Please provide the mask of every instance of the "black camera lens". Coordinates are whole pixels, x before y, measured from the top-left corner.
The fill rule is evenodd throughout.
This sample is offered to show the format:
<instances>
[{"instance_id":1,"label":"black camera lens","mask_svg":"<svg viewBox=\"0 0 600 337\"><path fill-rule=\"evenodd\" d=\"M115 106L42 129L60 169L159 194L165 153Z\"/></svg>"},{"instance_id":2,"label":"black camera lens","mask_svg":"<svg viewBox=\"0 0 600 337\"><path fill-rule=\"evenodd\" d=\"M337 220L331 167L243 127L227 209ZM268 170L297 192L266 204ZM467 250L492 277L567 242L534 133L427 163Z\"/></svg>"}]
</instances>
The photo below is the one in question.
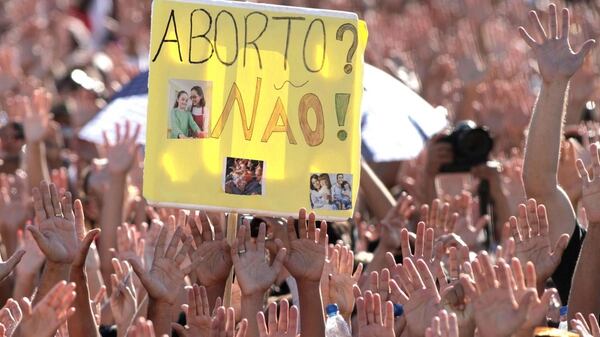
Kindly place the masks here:
<instances>
[{"instance_id":1,"label":"black camera lens","mask_svg":"<svg viewBox=\"0 0 600 337\"><path fill-rule=\"evenodd\" d=\"M486 127L477 126L473 121L466 120L458 123L451 134L440 139L441 142L445 142L452 145L453 157L453 162L442 166L439 172L468 172L472 167L486 162L493 147L493 140Z\"/></svg>"},{"instance_id":2,"label":"black camera lens","mask_svg":"<svg viewBox=\"0 0 600 337\"><path fill-rule=\"evenodd\" d=\"M493 144L488 132L480 128L476 128L463 133L459 134L457 145L457 149L461 154L472 157L477 158L486 158L492 148Z\"/></svg>"}]
</instances>

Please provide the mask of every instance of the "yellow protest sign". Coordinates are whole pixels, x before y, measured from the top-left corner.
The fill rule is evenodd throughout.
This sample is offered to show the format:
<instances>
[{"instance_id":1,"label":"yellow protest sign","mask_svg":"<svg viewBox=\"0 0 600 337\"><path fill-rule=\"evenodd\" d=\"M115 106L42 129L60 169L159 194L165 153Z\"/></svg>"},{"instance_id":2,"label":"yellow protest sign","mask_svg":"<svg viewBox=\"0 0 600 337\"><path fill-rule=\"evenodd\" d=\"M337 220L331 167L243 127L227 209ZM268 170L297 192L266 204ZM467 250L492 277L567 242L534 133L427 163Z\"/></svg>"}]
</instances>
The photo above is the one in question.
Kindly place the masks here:
<instances>
[{"instance_id":1,"label":"yellow protest sign","mask_svg":"<svg viewBox=\"0 0 600 337\"><path fill-rule=\"evenodd\" d=\"M146 152L144 172L144 195L150 202L170 206L213 209L269 215L296 215L299 208L313 209L327 219L350 218L358 190L360 163L360 107L362 91L363 56L367 38L366 25L352 13L237 2L196 0L154 0L153 5L150 56L149 91Z\"/></svg>"}]
</instances>

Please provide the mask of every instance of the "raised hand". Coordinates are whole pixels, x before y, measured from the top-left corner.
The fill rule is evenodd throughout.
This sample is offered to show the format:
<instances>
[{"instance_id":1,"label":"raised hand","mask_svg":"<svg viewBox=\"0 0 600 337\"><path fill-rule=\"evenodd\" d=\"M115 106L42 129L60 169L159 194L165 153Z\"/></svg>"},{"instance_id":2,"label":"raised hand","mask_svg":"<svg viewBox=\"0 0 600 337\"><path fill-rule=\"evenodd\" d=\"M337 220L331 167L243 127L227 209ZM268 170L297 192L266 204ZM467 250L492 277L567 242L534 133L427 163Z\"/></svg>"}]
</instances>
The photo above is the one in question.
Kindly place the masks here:
<instances>
[{"instance_id":1,"label":"raised hand","mask_svg":"<svg viewBox=\"0 0 600 337\"><path fill-rule=\"evenodd\" d=\"M463 336L472 336L475 330L475 324L473 306L470 300L466 298L464 288L460 282L456 283L453 282L446 287L441 295L442 299L441 302L444 309L456 316L458 326ZM472 278L472 274L467 273L467 276ZM467 265L471 265L467 261Z\"/></svg>"},{"instance_id":2,"label":"raised hand","mask_svg":"<svg viewBox=\"0 0 600 337\"><path fill-rule=\"evenodd\" d=\"M79 249L72 262L71 266L72 270L76 269L79 271L83 271L86 266L86 261L87 261L91 245L95 239L99 234L101 230L97 228L85 233L85 228L82 228L83 233L85 234L79 243ZM82 210L78 209L77 211L82 213L76 216L83 218Z\"/></svg>"},{"instance_id":3,"label":"raised hand","mask_svg":"<svg viewBox=\"0 0 600 337\"><path fill-rule=\"evenodd\" d=\"M143 317L140 317L136 323L132 325L127 336L130 337L155 337L154 327L151 320L147 320Z\"/></svg>"},{"instance_id":4,"label":"raised hand","mask_svg":"<svg viewBox=\"0 0 600 337\"><path fill-rule=\"evenodd\" d=\"M395 282L390 282L393 293L397 294L401 304L403 305L407 323L407 327L411 336L423 336L425 330L438 311L441 299L434 279L426 263L422 259L416 260L416 267L411 258L404 258L403 264L397 266L399 280L406 292L406 294L401 290Z\"/></svg>"},{"instance_id":5,"label":"raised hand","mask_svg":"<svg viewBox=\"0 0 600 337\"><path fill-rule=\"evenodd\" d=\"M188 336L192 337L197 336L209 336L213 315L216 315L216 308L221 307L221 299L217 298L215 305L215 309L211 315L207 292L205 287L194 284L193 287L186 287L187 297L187 304L182 304L182 309L186 316L187 325L184 327L173 322L172 326L181 337Z\"/></svg>"},{"instance_id":6,"label":"raised hand","mask_svg":"<svg viewBox=\"0 0 600 337\"><path fill-rule=\"evenodd\" d=\"M77 255L80 249L80 245L86 235L85 231L83 208L80 200L72 201L70 192L67 192L64 197L60 201L55 185L42 181L39 188L33 188L34 208L37 222L36 226L28 225L27 228L32 234L41 250L49 261L60 264L69 264L73 262ZM95 235L92 230L87 235Z\"/></svg>"},{"instance_id":7,"label":"raised hand","mask_svg":"<svg viewBox=\"0 0 600 337\"><path fill-rule=\"evenodd\" d=\"M231 249L224 236L221 226L214 226L214 235L213 228L208 217L204 211L198 216L190 216L188 223L196 246L196 249L190 257L192 261L197 261L195 271L196 276L200 284L206 287L210 287L224 283L228 276L232 266ZM200 225L200 230L197 226Z\"/></svg>"},{"instance_id":8,"label":"raised hand","mask_svg":"<svg viewBox=\"0 0 600 337\"><path fill-rule=\"evenodd\" d=\"M184 277L194 268L193 264L184 268L181 266L188 252L191 248L192 237L188 237L184 239L183 228L178 226L167 247L167 228L163 227L160 233L154 256L153 264L149 271L145 270L138 260L130 260L128 261L132 266L148 293L150 298L158 302L165 303L171 305L175 303L179 292L173 290L178 288L184 283ZM170 217L168 221L174 224L175 220L174 217ZM183 246L178 250L178 244L183 241Z\"/></svg>"},{"instance_id":9,"label":"raised hand","mask_svg":"<svg viewBox=\"0 0 600 337\"><path fill-rule=\"evenodd\" d=\"M448 252L448 259L443 264L450 279L447 278L443 268L437 268L437 276L440 287L440 292L443 293L448 288L458 283L460 274L462 272L467 272L469 257L469 249L465 245L460 247L449 247Z\"/></svg>"},{"instance_id":10,"label":"raised hand","mask_svg":"<svg viewBox=\"0 0 600 337\"><path fill-rule=\"evenodd\" d=\"M2 230L13 233L18 229L23 227L28 219L32 216L28 193L26 192L27 188L27 175L23 170L13 175L8 175L0 174L0 181L1 185L0 194L0 225Z\"/></svg>"},{"instance_id":11,"label":"raised hand","mask_svg":"<svg viewBox=\"0 0 600 337\"><path fill-rule=\"evenodd\" d=\"M387 309L384 306L387 301L390 301L396 305L400 305L402 313L394 320L394 330L396 335L400 336L403 332L406 326L406 320L404 314L404 307L399 303L405 303L406 295L400 289L397 282L391 279L391 275L388 269L384 268L380 273L373 271L369 276L368 285L366 288L374 294L378 294L381 300L380 303L382 306L381 310L385 311ZM357 299L363 296L359 286L354 286L353 290L354 296ZM386 257L391 259L393 263L393 267L396 267L392 254L388 252Z\"/></svg>"},{"instance_id":12,"label":"raised hand","mask_svg":"<svg viewBox=\"0 0 600 337\"><path fill-rule=\"evenodd\" d=\"M569 234L562 234L554 248L552 249L549 236L549 227L545 205L538 205L535 199L529 199L526 204L519 204L518 218L512 217L509 220L513 237L515 240L515 256L524 262L531 261L536 267L538 286L546 281L552 274L560 263L562 255L568 244L569 238Z\"/></svg>"},{"instance_id":13,"label":"raised hand","mask_svg":"<svg viewBox=\"0 0 600 337\"><path fill-rule=\"evenodd\" d=\"M111 275L111 280L112 292L110 298L110 303L111 309L118 331L127 331L135 316L137 308L137 301L136 290L132 280L133 276L133 272L130 264L125 261L120 261L117 259L112 259L112 262L115 273Z\"/></svg>"},{"instance_id":14,"label":"raised hand","mask_svg":"<svg viewBox=\"0 0 600 337\"><path fill-rule=\"evenodd\" d=\"M146 267L152 264L154 253L158 240L159 235L164 225L160 220L155 220L155 219L151 221L150 228L146 223L142 223L140 234L140 240L144 240L144 252L143 257L144 266Z\"/></svg>"},{"instance_id":15,"label":"raised hand","mask_svg":"<svg viewBox=\"0 0 600 337\"><path fill-rule=\"evenodd\" d=\"M240 322L238 330L236 334L235 327L235 312L233 308L218 307L216 315L211 324L211 328L210 332L209 337L245 337L247 332L248 326L248 322L245 318Z\"/></svg>"},{"instance_id":16,"label":"raised hand","mask_svg":"<svg viewBox=\"0 0 600 337\"><path fill-rule=\"evenodd\" d=\"M379 232L375 226L367 222L363 217L360 212L356 211L353 216L353 224L357 227L358 235L357 241L355 245L355 251L360 252L367 251L370 243L376 241L379 237ZM392 229L398 229L398 226L393 226ZM394 231L394 233L390 233L391 236L396 235Z\"/></svg>"},{"instance_id":17,"label":"raised hand","mask_svg":"<svg viewBox=\"0 0 600 337\"><path fill-rule=\"evenodd\" d=\"M381 221L381 229L382 233L379 244L388 251L397 251L400 246L400 231L407 226L408 222L415 210L414 201L413 197L404 192L403 192L397 200L395 206L389 210L385 217Z\"/></svg>"},{"instance_id":18,"label":"raised hand","mask_svg":"<svg viewBox=\"0 0 600 337\"><path fill-rule=\"evenodd\" d=\"M432 202L431 207L427 204L423 204L420 209L421 221L425 223L427 228L432 228L434 231L434 237L436 238L442 235L454 232L455 225L458 218L458 214L450 213L450 207L449 203L442 203L442 201L438 199L434 199Z\"/></svg>"},{"instance_id":19,"label":"raised hand","mask_svg":"<svg viewBox=\"0 0 600 337\"><path fill-rule=\"evenodd\" d=\"M135 225L130 225L124 222L123 225L117 227L116 236L117 234L117 244L116 255L119 260L128 260L135 259L139 260L142 266L146 267L144 259L145 240L138 237Z\"/></svg>"},{"instance_id":20,"label":"raised hand","mask_svg":"<svg viewBox=\"0 0 600 337\"><path fill-rule=\"evenodd\" d=\"M501 241L502 245L497 245L496 256L498 258L502 258L506 261L510 261L514 257L515 251L515 241L512 236L512 232L509 220L503 224L501 232Z\"/></svg>"},{"instance_id":21,"label":"raised hand","mask_svg":"<svg viewBox=\"0 0 600 337\"><path fill-rule=\"evenodd\" d=\"M29 98L23 98L17 99L17 104L21 105L21 109L24 114L23 124L26 141L29 143L41 142L45 137L49 129L50 117L50 111L52 100L52 96L48 91L43 88L38 88L33 93L33 107Z\"/></svg>"},{"instance_id":22,"label":"raised hand","mask_svg":"<svg viewBox=\"0 0 600 337\"><path fill-rule=\"evenodd\" d=\"M581 159L577 159L577 169L581 179L582 189L582 201L589 223L593 225L600 224L600 149L598 143L593 143L590 147L590 152L592 159L591 177Z\"/></svg>"},{"instance_id":23,"label":"raised hand","mask_svg":"<svg viewBox=\"0 0 600 337\"><path fill-rule=\"evenodd\" d=\"M67 284L65 281L61 281L51 289L49 293L32 309L30 299L24 298L19 301L20 306L23 314L22 319L15 332L19 336L31 336L50 337L54 335L59 327L75 312L75 308L70 306L76 296L74 283Z\"/></svg>"},{"instance_id":24,"label":"raised hand","mask_svg":"<svg viewBox=\"0 0 600 337\"><path fill-rule=\"evenodd\" d=\"M597 318L593 313L589 314L589 325L584 316L580 313L576 313L576 319L572 319L570 322L573 329L582 337L600 337L600 329Z\"/></svg>"},{"instance_id":25,"label":"raised hand","mask_svg":"<svg viewBox=\"0 0 600 337\"><path fill-rule=\"evenodd\" d=\"M386 301L384 305L385 311L383 316L382 313L382 301L379 294L374 294L367 290L364 297L358 297L357 302L358 332L358 337L395 337L394 324L394 309L392 301Z\"/></svg>"},{"instance_id":26,"label":"raised hand","mask_svg":"<svg viewBox=\"0 0 600 337\"><path fill-rule=\"evenodd\" d=\"M411 253L410 242L410 237L407 229L403 229L401 232L401 248L402 256L411 260L415 264L419 259L423 260L434 273L437 274L437 269L440 264L436 261L440 261L443 255L443 244L440 243L436 244L434 256L434 231L431 227L426 229L425 223L421 221L417 225L417 229L415 245L415 251ZM392 276L396 274L394 268L391 268Z\"/></svg>"},{"instance_id":27,"label":"raised hand","mask_svg":"<svg viewBox=\"0 0 600 337\"><path fill-rule=\"evenodd\" d=\"M528 308L535 296L535 290L528 290L517 303L511 283L511 271L507 264L502 260L498 262L498 274L494 269L487 253L482 252L473 263L474 282L466 275L461 275L461 283L465 292L473 304L474 316L480 337L508 336L518 331L526 320Z\"/></svg>"},{"instance_id":28,"label":"raised hand","mask_svg":"<svg viewBox=\"0 0 600 337\"><path fill-rule=\"evenodd\" d=\"M11 298L7 300L7 301L3 308L0 311L0 322L5 328L5 332L6 336L12 336L14 331L22 318L22 312L17 302Z\"/></svg>"},{"instance_id":29,"label":"raised hand","mask_svg":"<svg viewBox=\"0 0 600 337\"><path fill-rule=\"evenodd\" d=\"M104 138L104 145L106 149L106 154L108 161L108 169L113 174L125 174L130 170L136 158L137 154L136 147L137 149L136 141L140 131L141 126L138 124L131 135L131 130L130 121L125 121L125 129L123 133L121 133L121 126L116 123L115 130L115 143L111 144L105 131L103 134Z\"/></svg>"},{"instance_id":30,"label":"raised hand","mask_svg":"<svg viewBox=\"0 0 600 337\"><path fill-rule=\"evenodd\" d=\"M106 303L106 296L107 290L105 285L102 285L96 294L91 302L91 305L95 321L98 326L101 324L102 312L103 305Z\"/></svg>"},{"instance_id":31,"label":"raised hand","mask_svg":"<svg viewBox=\"0 0 600 337\"><path fill-rule=\"evenodd\" d=\"M248 231L247 220L238 231L237 237L231 249L231 255L239 284L243 295L250 295L263 294L273 283L276 279L283 265L287 250L282 247L282 243L278 240L279 250L273 262L269 263L266 255L265 246L266 225L263 223L260 224L258 236L255 243L251 241Z\"/></svg>"},{"instance_id":32,"label":"raised hand","mask_svg":"<svg viewBox=\"0 0 600 337\"><path fill-rule=\"evenodd\" d=\"M576 53L572 51L569 41L570 14L567 8L562 9L562 28L560 34L558 30L558 23L556 6L553 4L549 4L549 30L547 34L544 29L536 12L532 10L529 14L530 23L535 27L537 34L536 40L523 27L519 27L519 32L526 43L531 47L537 61L541 75L545 82L568 81L581 66L585 57L595 44L595 40L587 40L582 46L580 50Z\"/></svg>"},{"instance_id":33,"label":"raised hand","mask_svg":"<svg viewBox=\"0 0 600 337\"><path fill-rule=\"evenodd\" d=\"M431 327L428 327L425 333L425 337L459 337L459 329L456 316L454 313L450 313L445 310L441 310L436 317L432 320Z\"/></svg>"},{"instance_id":34,"label":"raised hand","mask_svg":"<svg viewBox=\"0 0 600 337\"><path fill-rule=\"evenodd\" d=\"M375 271L371 272L368 278L368 284L365 288L370 291L374 294L379 294L381 299L381 303L385 304L384 303L389 300L395 303L401 302L399 298L394 298L393 294L390 290L390 284L391 276L390 272L386 267L379 272ZM359 290L354 290L355 296L356 297L362 296Z\"/></svg>"},{"instance_id":35,"label":"raised hand","mask_svg":"<svg viewBox=\"0 0 600 337\"><path fill-rule=\"evenodd\" d=\"M9 276L12 271L19 263L24 255L25 255L25 250L21 249L17 251L5 262L0 262L0 281L4 280L5 278Z\"/></svg>"},{"instance_id":36,"label":"raised hand","mask_svg":"<svg viewBox=\"0 0 600 337\"><path fill-rule=\"evenodd\" d=\"M477 247L477 246L481 232L489 221L489 216L481 216L475 223L473 220L473 204L472 195L468 192L463 192L455 201L453 205L458 215L454 228L454 232L470 247Z\"/></svg>"},{"instance_id":37,"label":"raised hand","mask_svg":"<svg viewBox=\"0 0 600 337\"><path fill-rule=\"evenodd\" d=\"M279 317L277 317L277 304L274 302L270 303L268 309L268 326L266 322L264 313L262 312L257 313L257 320L260 337L297 337L301 335L297 334L298 322L298 309L295 305L290 308L287 300L283 299L279 305Z\"/></svg>"},{"instance_id":38,"label":"raised hand","mask_svg":"<svg viewBox=\"0 0 600 337\"><path fill-rule=\"evenodd\" d=\"M320 283L324 307L328 304L336 303L343 317L348 318L351 316L354 306L353 286L357 283L361 276L363 268L361 263L353 274L352 272L354 267L354 254L352 250L345 246L335 245L335 247L329 251L330 255L326 260Z\"/></svg>"},{"instance_id":39,"label":"raised hand","mask_svg":"<svg viewBox=\"0 0 600 337\"><path fill-rule=\"evenodd\" d=\"M517 303L525 296L529 296L530 290L535 290L534 295L527 314L527 320L520 329L524 332L522 335L532 334L535 327L545 324L545 319L553 296L557 296L557 289L546 289L541 298L538 298L537 291L536 269L532 262L528 262L525 268L525 274L518 258L513 258L511 262L511 273L512 277L511 281Z\"/></svg>"},{"instance_id":40,"label":"raised hand","mask_svg":"<svg viewBox=\"0 0 600 337\"><path fill-rule=\"evenodd\" d=\"M69 179L67 169L64 167L60 167L62 168L52 170L51 173L50 179L52 183L54 183L58 190L60 194L65 194L69 187Z\"/></svg>"},{"instance_id":41,"label":"raised hand","mask_svg":"<svg viewBox=\"0 0 600 337\"><path fill-rule=\"evenodd\" d=\"M322 220L320 229L317 232L315 215L312 211L308 217L308 224L307 222L305 209L301 209L299 213L298 227L299 231L299 236L297 236L294 226L294 218L288 218L287 227L290 247L287 258L285 261L285 267L298 282L306 281L311 282L319 282L321 277L325 260L327 247L327 223Z\"/></svg>"}]
</instances>

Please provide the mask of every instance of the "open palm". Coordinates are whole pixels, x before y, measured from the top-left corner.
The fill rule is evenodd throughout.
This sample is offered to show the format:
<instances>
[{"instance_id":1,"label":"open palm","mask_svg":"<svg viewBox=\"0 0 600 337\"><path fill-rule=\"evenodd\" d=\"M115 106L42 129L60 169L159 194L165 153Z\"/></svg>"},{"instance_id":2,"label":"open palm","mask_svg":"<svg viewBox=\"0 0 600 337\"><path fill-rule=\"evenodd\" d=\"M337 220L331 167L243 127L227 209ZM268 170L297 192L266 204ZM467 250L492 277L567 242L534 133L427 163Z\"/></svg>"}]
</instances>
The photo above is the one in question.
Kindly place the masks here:
<instances>
[{"instance_id":1,"label":"open palm","mask_svg":"<svg viewBox=\"0 0 600 337\"><path fill-rule=\"evenodd\" d=\"M184 268L181 267L182 262L185 260L187 253L191 247L191 237L186 238L181 249L177 249L179 244L184 236L182 227L178 227L172 237L168 247L166 245L166 240L168 229L163 227L159 236L152 267L147 272L142 266L139 260L131 260L129 261L151 298L171 304L175 303L180 292L174 290L184 282L184 277L193 269L193 264ZM168 221L175 221L172 217Z\"/></svg>"},{"instance_id":2,"label":"open palm","mask_svg":"<svg viewBox=\"0 0 600 337\"><path fill-rule=\"evenodd\" d=\"M510 298L507 294L507 289L496 288L488 291L483 294L473 303L474 309L474 315L477 326L481 336L506 336L510 335L519 329L525 320L526 316L522 314L515 305L514 298Z\"/></svg>"},{"instance_id":3,"label":"open palm","mask_svg":"<svg viewBox=\"0 0 600 337\"><path fill-rule=\"evenodd\" d=\"M582 204L586 211L586 213L589 223L594 224L600 223L600 150L597 144L595 143L590 146L590 154L592 158L592 165L591 176L580 158L577 161L577 168L580 178L581 176L582 192Z\"/></svg>"},{"instance_id":4,"label":"open palm","mask_svg":"<svg viewBox=\"0 0 600 337\"><path fill-rule=\"evenodd\" d=\"M194 254L194 258L200 258L203 260L197 264L196 271L196 275L200 283L201 284L207 287L217 284L227 278L231 269L232 263L230 252L230 247L226 241L214 241L210 242L205 242L198 248Z\"/></svg>"},{"instance_id":5,"label":"open palm","mask_svg":"<svg viewBox=\"0 0 600 337\"><path fill-rule=\"evenodd\" d=\"M397 266L399 279L407 293L408 299L403 299L408 329L412 335L421 336L429 325L433 317L435 317L440 308L440 297L433 277L425 261L421 259L417 260L416 265L411 258L405 258L402 265ZM393 289L393 292L398 294L402 298L404 297L399 289Z\"/></svg>"},{"instance_id":6,"label":"open palm","mask_svg":"<svg viewBox=\"0 0 600 337\"><path fill-rule=\"evenodd\" d=\"M289 249L288 256L285 262L285 266L295 279L299 281L311 281L318 282L321 277L324 265L326 254L326 248L327 226L326 222L322 222L319 232L316 228L315 213L310 213L307 225L306 216L306 210L302 209L299 215L298 227L299 229L299 239L296 235L293 218L288 219L288 229Z\"/></svg>"},{"instance_id":7,"label":"open palm","mask_svg":"<svg viewBox=\"0 0 600 337\"><path fill-rule=\"evenodd\" d=\"M232 266L232 262L229 245L226 241L220 226L214 226L214 237L211 229L211 225L206 214L199 215L204 219L197 217L190 217L189 225L197 248L195 252L191 255L191 259L197 262L195 272L200 284L206 287L210 287L223 282L228 276ZM197 224L199 221L202 231L199 230Z\"/></svg>"},{"instance_id":8,"label":"open palm","mask_svg":"<svg viewBox=\"0 0 600 337\"><path fill-rule=\"evenodd\" d=\"M515 242L515 256L524 262L531 261L536 266L537 278L539 282L543 282L550 277L560 263L562 257L562 253L568 244L568 235L564 234L559 239L553 252L551 246L549 232L549 226L546 209L544 205L538 205L535 199L529 199L526 204L520 204L519 209L518 218L510 217L509 221Z\"/></svg>"},{"instance_id":9,"label":"open palm","mask_svg":"<svg viewBox=\"0 0 600 337\"><path fill-rule=\"evenodd\" d=\"M80 242L83 238L85 234L83 212L80 201L76 201L75 206L77 212L73 213L73 205L70 193L66 193L62 200L59 199L57 190L54 184L48 184L42 180L39 188L34 188L33 193L35 213L38 222L37 226L29 226L27 227L31 232L38 245L49 261L68 264L73 262L80 248Z\"/></svg>"},{"instance_id":10,"label":"open palm","mask_svg":"<svg viewBox=\"0 0 600 337\"><path fill-rule=\"evenodd\" d=\"M215 312L211 315L207 292L205 287L194 284L193 287L186 287L187 297L187 304L182 305L182 310L185 312L187 325L184 327L178 324L173 324L173 327L177 332L179 336L203 337L209 335L213 316ZM217 298L214 308L221 306L221 299Z\"/></svg>"},{"instance_id":11,"label":"open palm","mask_svg":"<svg viewBox=\"0 0 600 337\"><path fill-rule=\"evenodd\" d=\"M39 222L39 230L46 240L47 244L40 247L48 259L54 262L61 263L71 263L73 260L78 249L78 241L74 229L74 224L63 218L53 217Z\"/></svg>"},{"instance_id":12,"label":"open palm","mask_svg":"<svg viewBox=\"0 0 600 337\"><path fill-rule=\"evenodd\" d=\"M407 322L407 326L412 335L416 336L427 328L430 323L432 318L436 315L439 310L439 305L440 299L436 289L420 289L415 292L411 293L409 302L404 306Z\"/></svg>"},{"instance_id":13,"label":"open palm","mask_svg":"<svg viewBox=\"0 0 600 337\"><path fill-rule=\"evenodd\" d=\"M322 245L314 242L314 240L306 239L299 239L290 243L290 251L285 265L294 277L308 280L317 281L320 279L324 258L324 250Z\"/></svg>"},{"instance_id":14,"label":"open palm","mask_svg":"<svg viewBox=\"0 0 600 337\"><path fill-rule=\"evenodd\" d=\"M29 98L23 98L17 99L18 108L21 109L24 115L23 124L25 136L28 142L38 142L42 141L48 132L50 117L50 112L52 97L45 89L41 88L35 90L33 94L33 105Z\"/></svg>"},{"instance_id":15,"label":"open palm","mask_svg":"<svg viewBox=\"0 0 600 337\"><path fill-rule=\"evenodd\" d=\"M492 265L488 255L483 251L474 262L474 282L465 274L461 275L460 281L467 295L473 303L475 321L481 337L495 337L508 336L518 331L526 319L529 306L535 296L535 290L530 288L518 303L511 285L512 274L510 268L501 258L498 262L496 270Z\"/></svg>"},{"instance_id":16,"label":"open palm","mask_svg":"<svg viewBox=\"0 0 600 337\"><path fill-rule=\"evenodd\" d=\"M320 283L323 303L336 303L343 317L349 317L353 311L354 303L353 286L357 283L361 276L362 272L362 264L358 265L357 270L353 273L354 254L350 248L337 245L330 251L330 255L326 260Z\"/></svg>"},{"instance_id":17,"label":"open palm","mask_svg":"<svg viewBox=\"0 0 600 337\"><path fill-rule=\"evenodd\" d=\"M136 141L140 131L141 126L137 123L132 135L131 130L130 122L126 120L124 134L121 134L120 125L116 123L116 141L113 145L109 141L106 133L103 134L104 138L104 145L106 149L106 156L108 160L108 168L110 172L117 174L121 174L129 171L136 159Z\"/></svg>"},{"instance_id":18,"label":"open palm","mask_svg":"<svg viewBox=\"0 0 600 337\"><path fill-rule=\"evenodd\" d=\"M271 286L277 277L278 271L271 266L265 256L265 251L260 252L256 251L252 252L247 251L240 259L240 263L235 263L236 276L240 285L243 294L254 294L258 292L263 292Z\"/></svg>"},{"instance_id":19,"label":"open palm","mask_svg":"<svg viewBox=\"0 0 600 337\"><path fill-rule=\"evenodd\" d=\"M552 82L558 80L568 80L581 66L585 57L594 45L595 40L587 40L576 54L572 49L569 42L569 25L570 17L568 9L564 8L561 13L562 17L562 28L560 34L558 30L558 22L555 4L550 4L549 9L549 30L547 34L539 20L537 13L533 11L530 12L529 17L531 23L537 32L538 40L536 40L522 27L518 27L521 35L527 44L531 47L538 62L540 72L544 80L548 82Z\"/></svg>"},{"instance_id":20,"label":"open palm","mask_svg":"<svg viewBox=\"0 0 600 337\"><path fill-rule=\"evenodd\" d=\"M541 280L550 277L560 262L560 256L552 255L550 243L548 237L538 236L527 241L516 243L515 252L516 257L523 261L531 261L535 265Z\"/></svg>"},{"instance_id":21,"label":"open palm","mask_svg":"<svg viewBox=\"0 0 600 337\"><path fill-rule=\"evenodd\" d=\"M23 312L22 320L15 333L20 336L53 336L60 325L66 322L67 318L75 312L75 308L70 307L76 295L74 291L75 287L74 283L67 284L65 281L61 281L50 290L48 294L32 309L30 301L26 298L20 299L20 306Z\"/></svg>"},{"instance_id":22,"label":"open palm","mask_svg":"<svg viewBox=\"0 0 600 337\"><path fill-rule=\"evenodd\" d=\"M357 299L358 337L395 337L394 325L393 304L388 301L382 304L382 300L379 294L373 294L369 291L367 291L364 296ZM382 306L384 310L382 314Z\"/></svg>"},{"instance_id":23,"label":"open palm","mask_svg":"<svg viewBox=\"0 0 600 337\"><path fill-rule=\"evenodd\" d=\"M260 337L300 337L297 333L298 319L298 309L295 305L290 308L288 300L284 299L280 302L279 317L277 317L277 304L273 301L268 308L268 324L263 313L259 312L257 316L258 329Z\"/></svg>"},{"instance_id":24,"label":"open palm","mask_svg":"<svg viewBox=\"0 0 600 337\"><path fill-rule=\"evenodd\" d=\"M263 294L273 283L281 270L286 252L285 248L280 249L272 264L268 260L266 256L265 243L266 225L261 223L259 229L258 236L255 243L250 240L247 224L242 225L238 231L238 235L231 249L231 254L236 274L243 295L258 294Z\"/></svg>"}]
</instances>

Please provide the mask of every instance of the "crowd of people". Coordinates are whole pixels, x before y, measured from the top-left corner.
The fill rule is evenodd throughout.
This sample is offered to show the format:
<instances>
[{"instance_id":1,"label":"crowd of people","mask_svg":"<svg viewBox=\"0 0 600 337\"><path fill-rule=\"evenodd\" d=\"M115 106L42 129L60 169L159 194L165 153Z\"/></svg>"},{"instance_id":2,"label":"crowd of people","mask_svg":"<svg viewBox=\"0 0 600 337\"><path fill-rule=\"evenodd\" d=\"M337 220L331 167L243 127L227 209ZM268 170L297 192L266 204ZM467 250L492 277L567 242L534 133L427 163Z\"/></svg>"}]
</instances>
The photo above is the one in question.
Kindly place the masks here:
<instances>
[{"instance_id":1,"label":"crowd of people","mask_svg":"<svg viewBox=\"0 0 600 337\"><path fill-rule=\"evenodd\" d=\"M5 0L0 3L0 247L0 336L56 336L325 337L328 304L335 304L354 337L486 337L552 335L542 327L566 328L584 337L600 337L597 315L600 311L600 256L593 241L600 233L600 130L594 104L600 93L598 48L594 48L600 25L600 2L594 0L549 4L543 1L447 0L272 0L268 3L353 11L367 22L370 33L366 61L390 72L432 103L447 108L450 125L468 119L489 127L495 143L490 162L474 166L462 174L442 174L441 168L455 160L452 144L442 141L450 129L430 138L420 156L387 170L363 161L357 203L352 205L349 176L328 172L310 177L311 203L317 214L300 209L296 218L242 217L234 241L227 241L225 213L151 207L142 196L143 154L136 142L141 126L126 123L115 126L115 136L100 146L78 139L78 132L123 85L148 66L151 2L124 0ZM224 184L234 194L260 194L264 165L252 159L230 158ZM206 130L201 89L178 94L173 111L192 116L173 138L193 137ZM355 207L354 217L343 223L318 221L318 208L345 209Z\"/></svg>"},{"instance_id":2,"label":"crowd of people","mask_svg":"<svg viewBox=\"0 0 600 337\"><path fill-rule=\"evenodd\" d=\"M263 167L264 163L261 161L236 158L228 158L225 181L225 192L227 193L241 195L262 195L263 173Z\"/></svg>"}]
</instances>

